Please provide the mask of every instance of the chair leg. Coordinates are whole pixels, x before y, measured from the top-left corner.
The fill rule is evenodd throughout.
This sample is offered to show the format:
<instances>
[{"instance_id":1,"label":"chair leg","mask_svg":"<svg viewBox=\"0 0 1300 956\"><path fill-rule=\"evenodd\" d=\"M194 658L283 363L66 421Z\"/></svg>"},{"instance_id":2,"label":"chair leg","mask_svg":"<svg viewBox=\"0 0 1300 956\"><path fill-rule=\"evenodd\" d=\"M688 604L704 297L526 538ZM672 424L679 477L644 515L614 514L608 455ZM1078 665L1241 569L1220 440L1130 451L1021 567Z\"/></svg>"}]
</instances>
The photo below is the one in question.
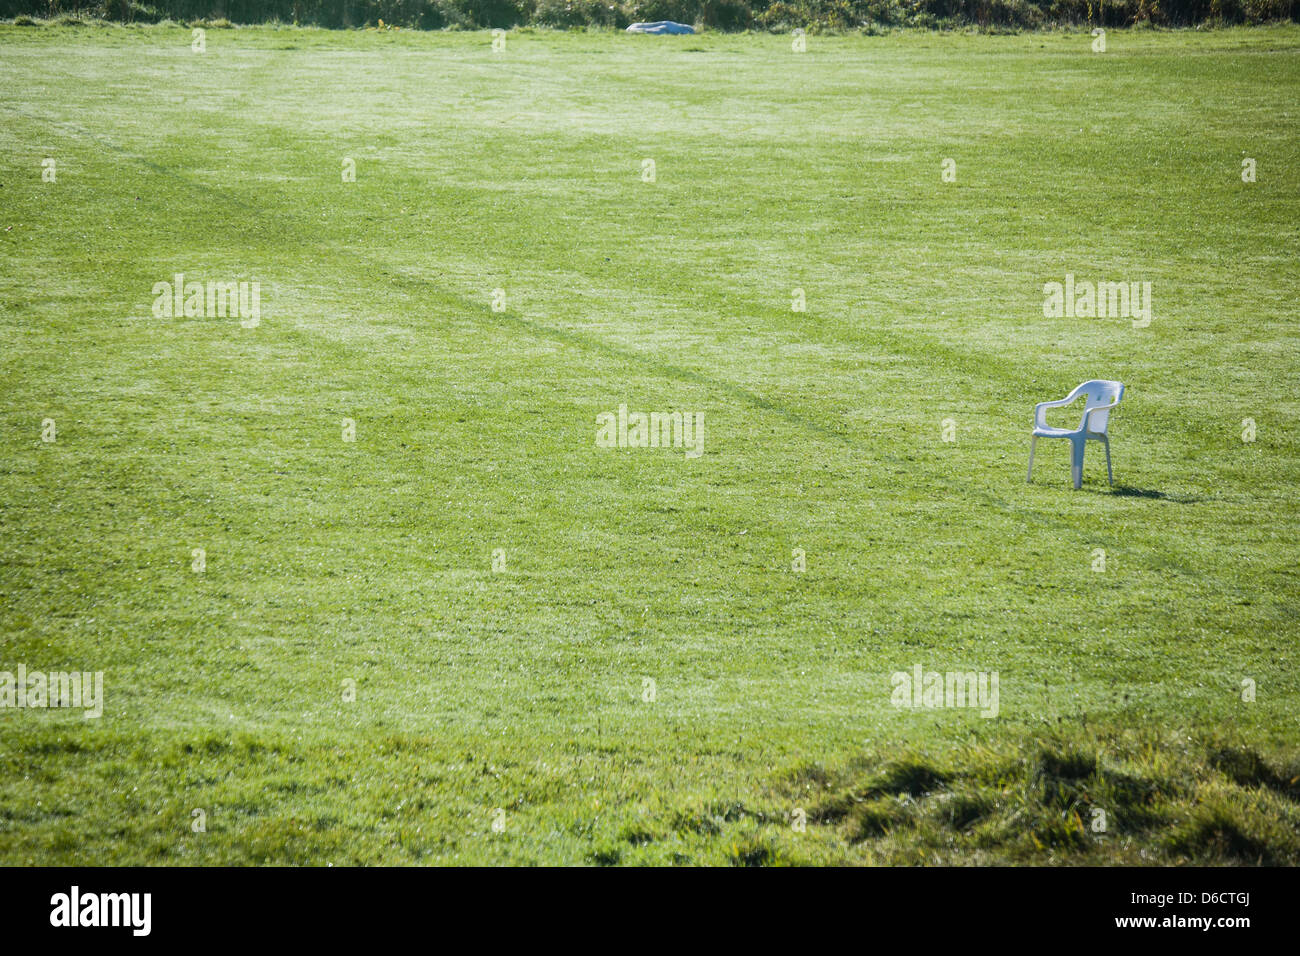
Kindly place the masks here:
<instances>
[{"instance_id":1,"label":"chair leg","mask_svg":"<svg viewBox=\"0 0 1300 956\"><path fill-rule=\"evenodd\" d=\"M1027 481L1027 483L1032 482L1032 473L1037 437L1039 437L1035 435L1031 437L1031 448L1029 458Z\"/></svg>"},{"instance_id":2,"label":"chair leg","mask_svg":"<svg viewBox=\"0 0 1300 956\"><path fill-rule=\"evenodd\" d=\"M1072 440L1072 473L1073 487L1077 490L1081 488L1084 453L1085 449L1085 442L1081 440Z\"/></svg>"},{"instance_id":3,"label":"chair leg","mask_svg":"<svg viewBox=\"0 0 1300 956\"><path fill-rule=\"evenodd\" d=\"M1111 464L1111 460L1108 437L1102 437L1106 455L1108 475L1108 483L1113 487L1113 473Z\"/></svg>"}]
</instances>

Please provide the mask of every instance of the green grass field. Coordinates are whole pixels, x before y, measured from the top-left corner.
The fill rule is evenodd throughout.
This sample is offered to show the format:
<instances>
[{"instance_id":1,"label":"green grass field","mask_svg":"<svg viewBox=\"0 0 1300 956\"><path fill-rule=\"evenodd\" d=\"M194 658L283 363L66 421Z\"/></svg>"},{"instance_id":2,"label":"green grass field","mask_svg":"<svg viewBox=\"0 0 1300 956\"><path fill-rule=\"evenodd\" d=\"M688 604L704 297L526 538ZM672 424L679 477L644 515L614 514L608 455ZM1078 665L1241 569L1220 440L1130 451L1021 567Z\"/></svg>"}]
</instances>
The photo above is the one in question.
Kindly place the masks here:
<instances>
[{"instance_id":1,"label":"green grass field","mask_svg":"<svg viewBox=\"0 0 1300 956\"><path fill-rule=\"evenodd\" d=\"M1101 55L1085 33L815 37L796 55L787 36L512 33L494 54L489 35L210 28L197 54L188 28L0 28L0 671L103 671L104 712L0 707L0 863L1300 863L1300 677L1296 672L1300 450L1300 29L1111 33ZM1111 424L1115 487L1092 445L1082 491L1070 488L1067 442L1039 442L1034 484L1024 482L1033 408L1091 377L1123 380L1128 391ZM1000 710L895 707L891 675L916 668L998 673ZM597 415L618 409L704 413L704 450L597 447ZM1044 317L1044 283L1151 282L1152 319ZM154 316L155 282L259 281L261 318Z\"/></svg>"}]
</instances>

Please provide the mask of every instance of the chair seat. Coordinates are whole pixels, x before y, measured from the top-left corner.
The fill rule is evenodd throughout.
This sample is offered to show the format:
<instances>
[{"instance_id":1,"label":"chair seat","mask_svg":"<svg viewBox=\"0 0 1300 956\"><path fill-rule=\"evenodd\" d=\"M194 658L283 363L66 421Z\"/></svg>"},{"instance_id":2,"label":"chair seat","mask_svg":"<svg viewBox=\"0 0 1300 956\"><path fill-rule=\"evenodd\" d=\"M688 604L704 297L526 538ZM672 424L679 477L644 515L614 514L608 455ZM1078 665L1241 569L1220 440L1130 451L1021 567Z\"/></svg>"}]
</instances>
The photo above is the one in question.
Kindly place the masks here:
<instances>
[{"instance_id":1,"label":"chair seat","mask_svg":"<svg viewBox=\"0 0 1300 956\"><path fill-rule=\"evenodd\" d=\"M1068 437L1077 434L1079 430L1068 430L1059 428L1047 427L1045 428L1037 427L1033 429L1032 435L1039 437Z\"/></svg>"}]
</instances>

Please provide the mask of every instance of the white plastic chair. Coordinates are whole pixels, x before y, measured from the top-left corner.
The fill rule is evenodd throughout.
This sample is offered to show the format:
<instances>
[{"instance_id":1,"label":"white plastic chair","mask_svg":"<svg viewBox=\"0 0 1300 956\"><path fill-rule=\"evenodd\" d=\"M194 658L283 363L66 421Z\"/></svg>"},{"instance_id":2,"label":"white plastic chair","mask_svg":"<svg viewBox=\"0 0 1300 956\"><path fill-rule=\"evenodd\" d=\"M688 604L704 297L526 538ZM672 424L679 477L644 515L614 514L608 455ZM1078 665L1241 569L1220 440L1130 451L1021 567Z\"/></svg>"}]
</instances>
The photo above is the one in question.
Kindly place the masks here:
<instances>
[{"instance_id":1,"label":"white plastic chair","mask_svg":"<svg viewBox=\"0 0 1300 956\"><path fill-rule=\"evenodd\" d=\"M1121 401L1124 391L1124 384L1115 381L1093 380L1080 384L1065 399L1037 404L1035 408L1035 422L1032 434L1027 482L1031 482L1035 448L1038 437L1070 439L1072 446L1072 468L1073 488L1081 488L1085 445L1087 440L1098 440L1105 446L1109 484L1114 485L1107 430L1110 411ZM1045 409L1070 405L1081 395L1087 398L1080 426L1074 431L1047 426L1045 416Z\"/></svg>"}]
</instances>

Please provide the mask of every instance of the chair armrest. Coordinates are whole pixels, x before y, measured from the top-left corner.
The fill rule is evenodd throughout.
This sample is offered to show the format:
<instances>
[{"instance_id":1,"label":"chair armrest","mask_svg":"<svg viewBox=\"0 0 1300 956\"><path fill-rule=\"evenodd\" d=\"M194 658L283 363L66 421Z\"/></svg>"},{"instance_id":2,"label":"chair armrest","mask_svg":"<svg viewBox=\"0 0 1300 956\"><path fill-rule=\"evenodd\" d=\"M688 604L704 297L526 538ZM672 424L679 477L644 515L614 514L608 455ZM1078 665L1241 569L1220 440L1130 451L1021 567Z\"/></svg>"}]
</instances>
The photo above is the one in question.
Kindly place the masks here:
<instances>
[{"instance_id":1,"label":"chair armrest","mask_svg":"<svg viewBox=\"0 0 1300 956\"><path fill-rule=\"evenodd\" d=\"M1077 397L1068 397L1061 400L1038 403L1035 407L1034 417L1035 419L1035 427L1040 427L1044 428L1048 427L1045 420L1044 410L1048 408L1067 406L1073 404Z\"/></svg>"}]
</instances>

